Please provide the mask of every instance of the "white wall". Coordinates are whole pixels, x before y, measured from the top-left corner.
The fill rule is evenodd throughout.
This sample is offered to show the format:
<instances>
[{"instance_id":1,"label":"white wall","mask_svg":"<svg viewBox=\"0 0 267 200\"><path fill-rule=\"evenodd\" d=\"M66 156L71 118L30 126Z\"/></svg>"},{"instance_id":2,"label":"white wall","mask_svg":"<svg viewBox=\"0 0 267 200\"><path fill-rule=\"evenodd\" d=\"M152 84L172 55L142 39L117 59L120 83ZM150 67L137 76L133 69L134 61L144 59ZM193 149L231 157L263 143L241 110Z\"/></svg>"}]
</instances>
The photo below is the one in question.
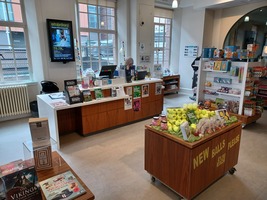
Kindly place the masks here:
<instances>
[{"instance_id":1,"label":"white wall","mask_svg":"<svg viewBox=\"0 0 267 200\"><path fill-rule=\"evenodd\" d=\"M47 32L46 23L46 19L50 18L55 19L70 20L73 24L74 38L76 38L76 34L75 29L76 25L75 18L75 0L67 0L69 1L61 0L25 0L25 5L29 34L32 60L34 79L38 84L40 91L41 87L40 82L43 80L49 80L57 82L59 87L62 92L65 79L76 79L76 69L75 62L70 62L66 64L54 62L50 62L50 57L49 53Z\"/></svg>"},{"instance_id":2,"label":"white wall","mask_svg":"<svg viewBox=\"0 0 267 200\"><path fill-rule=\"evenodd\" d=\"M258 7L267 5L267 1L260 3L212 11L205 12L204 8L195 10L193 6L181 9L181 8L174 10L173 34L172 38L171 67L172 72L181 74L181 87L182 91L191 93L193 71L191 67L194 58L183 56L185 45L195 45L199 46L198 55L201 55L202 47L210 45L221 48L225 37L228 31L237 20L246 13ZM74 37L76 37L75 0L25 0L25 5L29 30L34 79L40 88L40 81L45 79L54 81L58 83L60 90L63 90L63 81L67 79L75 79L76 75L75 62L71 62L66 64L50 62L46 25L46 19L50 18L70 20L73 22ZM152 63L153 61L153 16L151 16L153 12L154 0L144 2L140 0L118 0L119 17L118 22L119 38L118 43L118 50L120 49L122 40L126 41L126 56L134 56L137 61L139 53L138 45L141 41L146 44L146 53L150 53ZM139 30L139 20L145 21L145 26ZM32 96L34 96L34 93L39 94L39 89L34 88ZM140 6L145 8L149 8L147 13L145 9L139 10ZM118 62L122 62L120 56ZM125 19L122 19L124 15Z\"/></svg>"},{"instance_id":3,"label":"white wall","mask_svg":"<svg viewBox=\"0 0 267 200\"><path fill-rule=\"evenodd\" d=\"M195 10L191 7L186 8L182 9L181 30L180 44L179 53L180 51L179 57L178 70L173 69L173 71L179 73L181 78L181 86L182 92L187 92L191 93L192 88L192 84L193 70L191 66L191 65L195 58L193 57L185 57L184 54L184 50L185 46L190 45L197 45L198 47L198 55L202 55L201 54L203 39L204 24L205 14L205 10L203 9L199 10Z\"/></svg>"},{"instance_id":4,"label":"white wall","mask_svg":"<svg viewBox=\"0 0 267 200\"><path fill-rule=\"evenodd\" d=\"M222 48L224 40L228 32L234 24L237 21L244 15L249 12L255 9L263 6L267 6L267 0L262 2L251 4L247 4L243 6L239 6L226 9L215 10L214 21L214 28L212 40L212 44L216 47L218 48Z\"/></svg>"}]
</instances>

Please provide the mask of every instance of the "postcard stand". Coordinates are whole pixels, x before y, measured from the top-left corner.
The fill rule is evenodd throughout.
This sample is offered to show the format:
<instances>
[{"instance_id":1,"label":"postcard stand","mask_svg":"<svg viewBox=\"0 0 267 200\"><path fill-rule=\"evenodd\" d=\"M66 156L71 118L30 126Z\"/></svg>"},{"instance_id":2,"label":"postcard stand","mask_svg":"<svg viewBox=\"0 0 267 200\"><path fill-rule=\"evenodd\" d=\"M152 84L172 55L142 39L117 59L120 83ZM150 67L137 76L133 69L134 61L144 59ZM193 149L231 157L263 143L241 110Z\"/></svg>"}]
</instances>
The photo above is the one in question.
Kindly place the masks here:
<instances>
[{"instance_id":1,"label":"postcard stand","mask_svg":"<svg viewBox=\"0 0 267 200\"><path fill-rule=\"evenodd\" d=\"M71 80L65 80L64 83L64 88L66 101L68 104L72 104L79 103L83 102L83 96L77 84L77 80L75 79Z\"/></svg>"}]
</instances>

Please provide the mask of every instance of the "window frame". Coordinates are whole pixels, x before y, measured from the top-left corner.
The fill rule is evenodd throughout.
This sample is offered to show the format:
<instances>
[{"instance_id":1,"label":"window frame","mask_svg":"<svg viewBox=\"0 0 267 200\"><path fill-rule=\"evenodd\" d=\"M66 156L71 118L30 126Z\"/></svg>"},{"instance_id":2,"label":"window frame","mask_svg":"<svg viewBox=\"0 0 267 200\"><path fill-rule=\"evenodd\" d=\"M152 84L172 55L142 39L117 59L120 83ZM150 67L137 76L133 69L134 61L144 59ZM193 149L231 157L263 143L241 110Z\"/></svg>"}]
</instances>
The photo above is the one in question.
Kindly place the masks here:
<instances>
[{"instance_id":1,"label":"window frame","mask_svg":"<svg viewBox=\"0 0 267 200\"><path fill-rule=\"evenodd\" d=\"M164 69L170 69L171 55L171 50L172 32L172 18L155 14L153 20L154 18L153 24L154 22L154 40L153 44L154 46L153 50L154 54L154 64L161 64L161 67ZM162 26L164 27L163 38L163 46L161 47L157 47L155 46L156 38L156 30L155 32L156 26ZM166 36L165 32L167 24L168 25L170 26L170 36ZM158 61L157 54L160 52L162 52L162 59ZM169 38L168 44L169 42L169 48L166 48L164 44L166 44L166 38ZM159 18L159 22L155 22L155 18ZM161 19L164 19L165 23L160 23ZM168 24L166 23L166 19L170 20L170 23ZM169 53L167 54L169 55L165 55L167 50ZM163 64L167 61L167 65ZM168 59L166 59L166 56L167 56Z\"/></svg>"},{"instance_id":2,"label":"window frame","mask_svg":"<svg viewBox=\"0 0 267 200\"><path fill-rule=\"evenodd\" d=\"M103 3L99 3L99 1L94 1L94 3L90 3L93 1L89 1L86 3L82 0L77 0L77 27L78 33L77 33L79 40L79 44L81 52L81 59L82 71L86 70L85 69L83 65L83 53L85 53L81 50L84 48L82 45L81 33L87 33L89 38L90 33L98 34L97 35L97 39L96 46L95 48L91 46L91 44L89 44L88 51L92 49L96 49L96 51L98 55L98 61L97 59L98 66L98 70L94 70L97 74L100 70L102 65L101 53L101 49L103 49L103 46L101 48L101 42L100 35L102 34L106 34L110 36L110 35L114 37L112 49L113 49L113 59L110 64L117 64L118 62L118 52L117 39L118 35L117 28L117 21L116 4L114 1L114 6L110 6L107 2L109 2L107 0L101 1ZM101 14L99 14L99 6L107 8L111 8L114 9L114 30L108 29L102 29L101 30L99 16L100 18ZM96 10L95 14L98 21L94 23L97 24L97 28L90 28L90 22L88 21L88 27L81 27L80 20L80 13L86 13L88 14L87 19L88 20L90 19L88 5L96 6ZM86 12L82 12L78 9L80 4L84 4L88 7L87 8ZM90 63L88 68L92 68L93 70L93 63L97 63L90 59L86 62ZM101 15L106 18L111 15L106 12L105 15ZM107 44L107 48L104 48L108 53L108 46ZM109 59L107 61L109 64ZM78 74L79 78L80 74Z\"/></svg>"},{"instance_id":3,"label":"window frame","mask_svg":"<svg viewBox=\"0 0 267 200\"><path fill-rule=\"evenodd\" d=\"M25 46L26 52L26 59L28 66L28 74L29 78L24 80L19 80L18 77L18 63L16 63L16 59L14 59L14 64L15 68L14 73L15 71L15 76L13 77L17 80L13 80L9 81L4 79L3 67L2 66L1 61L0 63L0 83L1 85L12 84L23 83L32 82L33 80L33 73L31 57L30 50L29 38L28 33L28 29L26 17L24 0L20 0L20 2L18 3L14 2L16 3L14 4L20 4L20 7L22 22L8 21L1 21L0 19L0 26L4 27L8 27L10 31L12 27L13 28L19 28L23 29ZM15 58L15 49L12 39L10 45L12 47L11 50L12 50L13 58ZM7 11L7 15L9 19L8 7L7 9L7 3L12 3L5 0L1 0L0 3L5 3ZM0 59L3 60L2 56ZM14 21L14 17L13 15L13 19ZM10 37L12 38L12 34Z\"/></svg>"}]
</instances>

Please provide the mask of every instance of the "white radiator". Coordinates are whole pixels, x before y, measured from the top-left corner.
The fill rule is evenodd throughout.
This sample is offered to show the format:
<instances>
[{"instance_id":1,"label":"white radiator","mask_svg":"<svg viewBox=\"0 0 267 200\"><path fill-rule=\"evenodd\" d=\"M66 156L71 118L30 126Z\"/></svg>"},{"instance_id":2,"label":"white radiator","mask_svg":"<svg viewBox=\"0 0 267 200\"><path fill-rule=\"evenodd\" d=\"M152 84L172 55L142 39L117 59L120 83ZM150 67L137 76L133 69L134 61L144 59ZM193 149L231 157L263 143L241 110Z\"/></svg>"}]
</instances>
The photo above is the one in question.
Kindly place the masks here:
<instances>
[{"instance_id":1,"label":"white radiator","mask_svg":"<svg viewBox=\"0 0 267 200\"><path fill-rule=\"evenodd\" d=\"M2 118L6 117L10 117L18 115L23 115L28 114L31 112L29 102L28 90L27 85L17 85L13 86L1 86L0 89L0 117Z\"/></svg>"}]
</instances>

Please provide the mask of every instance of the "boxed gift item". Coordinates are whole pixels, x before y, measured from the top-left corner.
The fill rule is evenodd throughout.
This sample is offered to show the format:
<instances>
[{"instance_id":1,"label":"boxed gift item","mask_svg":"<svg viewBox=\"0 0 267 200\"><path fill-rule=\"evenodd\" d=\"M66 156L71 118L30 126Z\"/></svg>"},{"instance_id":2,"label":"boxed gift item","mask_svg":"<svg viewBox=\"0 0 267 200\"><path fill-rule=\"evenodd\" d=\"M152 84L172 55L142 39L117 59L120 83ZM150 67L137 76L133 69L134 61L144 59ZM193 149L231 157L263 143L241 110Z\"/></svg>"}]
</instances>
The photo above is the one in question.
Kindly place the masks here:
<instances>
[{"instance_id":1,"label":"boxed gift item","mask_svg":"<svg viewBox=\"0 0 267 200\"><path fill-rule=\"evenodd\" d=\"M23 161L15 161L2 166L0 166L0 199L13 200L15 199L20 200L26 199L29 200L33 200L42 199L37 177L36 171L34 166L28 164L32 162L27 162L27 160Z\"/></svg>"},{"instance_id":2,"label":"boxed gift item","mask_svg":"<svg viewBox=\"0 0 267 200\"><path fill-rule=\"evenodd\" d=\"M32 139L32 141L27 143L25 141L25 145L27 145L29 151L32 151L31 156L33 156L35 165L37 171L40 170L52 168L52 156L51 149L50 134L49 130L48 119L46 118L30 118L29 121L29 125L31 133Z\"/></svg>"}]
</instances>

